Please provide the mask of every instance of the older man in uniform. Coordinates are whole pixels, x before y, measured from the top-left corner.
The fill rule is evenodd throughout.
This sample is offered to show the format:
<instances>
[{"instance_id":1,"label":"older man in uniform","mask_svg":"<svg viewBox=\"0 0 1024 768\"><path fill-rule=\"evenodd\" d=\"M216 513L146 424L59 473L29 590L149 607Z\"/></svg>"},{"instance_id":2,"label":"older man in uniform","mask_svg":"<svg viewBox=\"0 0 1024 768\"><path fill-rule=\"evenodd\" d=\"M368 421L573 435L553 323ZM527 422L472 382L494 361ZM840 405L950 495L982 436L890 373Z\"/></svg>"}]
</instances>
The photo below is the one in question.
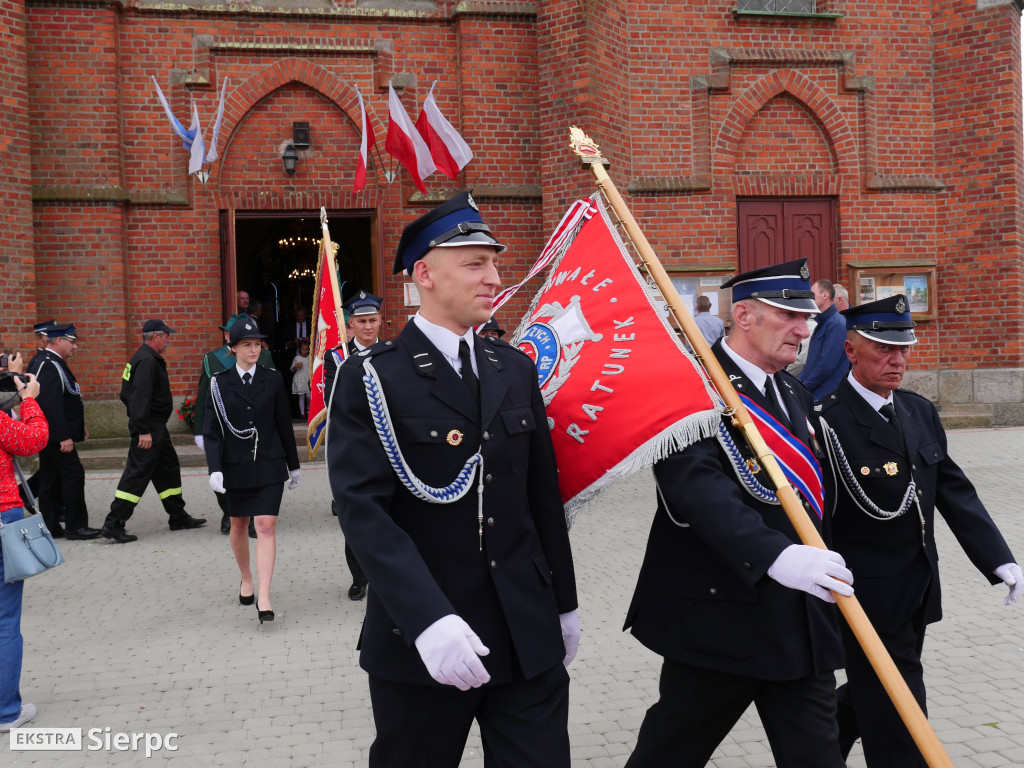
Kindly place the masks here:
<instances>
[{"instance_id":1,"label":"older man in uniform","mask_svg":"<svg viewBox=\"0 0 1024 768\"><path fill-rule=\"evenodd\" d=\"M85 491L85 471L74 444L88 439L80 388L67 362L77 347L77 333L74 324L54 324L47 327L48 347L34 357L29 372L36 374L41 389L37 401L50 426L48 444L40 452L40 477L39 496L40 510L47 526L55 536L81 540L94 539L100 535L100 530L89 527ZM57 515L63 506L65 529L61 528Z\"/></svg>"},{"instance_id":2,"label":"older man in uniform","mask_svg":"<svg viewBox=\"0 0 1024 768\"><path fill-rule=\"evenodd\" d=\"M458 766L473 719L480 723L485 765L524 768L569 767L567 665L575 654L579 633L574 572L552 447L535 368L529 358L503 342L478 339L473 330L488 319L500 284L495 261L504 247L489 233L470 194L464 191L405 228L398 248L395 272L407 271L419 286L421 309L395 340L382 342L349 358L340 370L332 403L328 466L340 524L371 584L361 638L361 665L367 672L377 734L369 753L370 768L416 765Z\"/></svg>"},{"instance_id":3,"label":"older man in uniform","mask_svg":"<svg viewBox=\"0 0 1024 768\"><path fill-rule=\"evenodd\" d=\"M699 441L655 464L658 505L626 625L643 645L664 657L659 700L647 712L628 768L702 767L751 702L757 707L778 765L790 768L841 768L836 717L834 670L843 662L833 592L852 595L852 576L837 553L800 544L795 530L775 498L766 475L727 416L720 435ZM815 457L807 415L811 406L809 393L783 369L794 360L799 342L808 335L806 316L816 310L804 259L746 272L722 284L732 288L732 333L712 349L738 393L749 399L748 411L764 413L763 428L775 431L786 444L775 455L795 468L797 455ZM804 500L808 515L819 531L823 528L820 493Z\"/></svg>"},{"instance_id":4,"label":"older man in uniform","mask_svg":"<svg viewBox=\"0 0 1024 768\"><path fill-rule=\"evenodd\" d=\"M143 342L126 366L122 376L120 399L126 405L131 439L126 466L115 492L115 498L101 530L102 535L118 543L137 541L137 536L125 533L125 523L131 517L147 486L152 482L169 517L169 526L172 531L202 527L207 520L194 518L187 514L182 496L180 466L166 423L174 409L164 355L174 330L158 319L150 319L142 327Z\"/></svg>"},{"instance_id":5,"label":"older man in uniform","mask_svg":"<svg viewBox=\"0 0 1024 768\"><path fill-rule=\"evenodd\" d=\"M815 408L820 418L821 434L833 459L839 487L832 513L833 545L858 575L858 598L922 709L926 706L921 657L926 625L941 619L938 559L934 534L935 509L939 510L971 561L991 584L1004 583L1010 588L1007 605L1024 593L1024 576L969 480L947 452L946 436L935 406L924 397L899 388L912 347L917 342L906 296L897 296L845 309L845 352L853 367L844 381ZM848 683L839 690L840 735L844 754L861 735L866 761L870 768L912 768L926 764L851 632L843 625Z\"/></svg>"}]
</instances>

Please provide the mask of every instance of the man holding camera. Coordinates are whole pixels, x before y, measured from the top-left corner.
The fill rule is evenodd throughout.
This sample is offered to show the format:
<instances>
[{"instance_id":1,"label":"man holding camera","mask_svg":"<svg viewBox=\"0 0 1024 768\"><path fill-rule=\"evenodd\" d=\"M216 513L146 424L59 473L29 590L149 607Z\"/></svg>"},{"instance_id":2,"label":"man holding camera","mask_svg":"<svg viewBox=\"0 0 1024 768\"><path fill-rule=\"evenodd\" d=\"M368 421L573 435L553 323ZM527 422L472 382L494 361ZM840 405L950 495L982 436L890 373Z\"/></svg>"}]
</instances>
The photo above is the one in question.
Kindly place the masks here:
<instances>
[{"instance_id":1,"label":"man holding camera","mask_svg":"<svg viewBox=\"0 0 1024 768\"><path fill-rule=\"evenodd\" d=\"M46 329L47 347L35 356L29 366L29 373L35 373L41 387L37 401L49 424L49 437L46 447L39 452L39 507L45 523L53 536L76 540L96 539L100 534L99 529L89 527L85 493L85 471L74 444L88 439L80 388L67 362L77 347L77 333L74 324L53 324ZM65 526L62 530L58 517L63 506Z\"/></svg>"}]
</instances>

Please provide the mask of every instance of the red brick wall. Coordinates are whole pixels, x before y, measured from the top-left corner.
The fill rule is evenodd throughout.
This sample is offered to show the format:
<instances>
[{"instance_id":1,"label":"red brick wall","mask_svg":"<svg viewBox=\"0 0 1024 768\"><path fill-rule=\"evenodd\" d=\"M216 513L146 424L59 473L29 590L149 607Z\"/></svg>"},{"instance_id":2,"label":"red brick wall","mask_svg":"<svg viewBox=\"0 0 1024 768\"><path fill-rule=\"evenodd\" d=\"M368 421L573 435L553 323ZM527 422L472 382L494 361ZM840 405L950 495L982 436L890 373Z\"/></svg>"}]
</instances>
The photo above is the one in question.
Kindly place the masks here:
<instances>
[{"instance_id":1,"label":"red brick wall","mask_svg":"<svg viewBox=\"0 0 1024 768\"><path fill-rule=\"evenodd\" d=\"M34 250L32 242L32 207L31 203L27 44L26 39L26 16L24 0L0 0L0 79L4 84L0 102L0 161L5 173L4 183L0 187L0 227L3 233L3 246L0 250L0 266L4 287L0 294L0 349L31 350L31 326L36 320L36 302Z\"/></svg>"},{"instance_id":2,"label":"red brick wall","mask_svg":"<svg viewBox=\"0 0 1024 768\"><path fill-rule=\"evenodd\" d=\"M23 323L0 317L4 340L50 312L80 319L89 351L102 349L107 357L80 354L76 366L97 396L113 397L122 360L138 344L137 329L147 317L162 316L180 331L168 353L177 394L189 391L201 352L217 343L221 309L220 211L355 209L375 214L380 225L377 252L389 319L401 325L403 278L389 277L402 226L463 185L472 186L487 220L511 249L504 258L504 281L515 282L525 273L568 203L595 187L567 148L569 124L589 131L611 161L610 173L667 268L736 269L736 196L830 196L837 199L838 276L850 289L848 264L885 260L933 261L938 265L941 319L922 324L917 367L1021 365L1021 110L1019 17L1009 4L980 12L972 1L915 5L836 0L837 20L735 18L732 3L473 0L421 12L362 9L352 1L315 13L180 13L147 5L32 4L25 47L18 49L20 5L0 2L0 13L11 19L16 33L0 58L13 85L0 119L26 145L30 121L35 229L24 184L7 183L3 213L13 245L0 256L12 265L18 305L32 307ZM438 104L474 148L475 158L458 180L432 176L426 198L416 193L404 169L390 186L373 167L364 193L351 193L359 117L352 84L363 91L383 150L390 78L414 120L433 80ZM153 75L184 123L195 98L208 138L220 86L230 82L218 161L206 188L186 177L187 155L172 134L152 89ZM293 177L285 176L277 153L294 119L311 122L312 140ZM537 280L499 318L513 328ZM17 86L19 61L28 61L28 100ZM5 148L8 168L27 161Z\"/></svg>"}]
</instances>

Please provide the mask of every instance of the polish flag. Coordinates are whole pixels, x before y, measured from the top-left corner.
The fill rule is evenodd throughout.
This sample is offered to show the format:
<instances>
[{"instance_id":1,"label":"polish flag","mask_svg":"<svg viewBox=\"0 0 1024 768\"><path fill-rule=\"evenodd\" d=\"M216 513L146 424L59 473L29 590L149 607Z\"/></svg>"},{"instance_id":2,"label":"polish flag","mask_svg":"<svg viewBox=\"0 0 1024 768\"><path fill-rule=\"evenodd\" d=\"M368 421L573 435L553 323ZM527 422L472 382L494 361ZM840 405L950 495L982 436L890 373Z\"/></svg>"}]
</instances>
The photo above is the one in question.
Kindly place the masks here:
<instances>
[{"instance_id":1,"label":"polish flag","mask_svg":"<svg viewBox=\"0 0 1024 768\"><path fill-rule=\"evenodd\" d=\"M369 147L375 143L375 138L369 115L366 111L362 95L356 86L355 89L361 112L361 135L360 153L355 175L353 191L359 191L365 188L366 172L368 165L368 157Z\"/></svg>"},{"instance_id":2,"label":"polish flag","mask_svg":"<svg viewBox=\"0 0 1024 768\"><path fill-rule=\"evenodd\" d=\"M431 87L415 126L429 146L431 155L438 170L455 180L460 170L473 158L472 150L438 108L433 93L435 83Z\"/></svg>"},{"instance_id":3,"label":"polish flag","mask_svg":"<svg viewBox=\"0 0 1024 768\"><path fill-rule=\"evenodd\" d=\"M414 183L421 192L427 193L423 180L432 174L436 168L427 145L416 129L391 84L389 82L389 122L385 145L386 151L399 160L406 168L412 176Z\"/></svg>"}]
</instances>

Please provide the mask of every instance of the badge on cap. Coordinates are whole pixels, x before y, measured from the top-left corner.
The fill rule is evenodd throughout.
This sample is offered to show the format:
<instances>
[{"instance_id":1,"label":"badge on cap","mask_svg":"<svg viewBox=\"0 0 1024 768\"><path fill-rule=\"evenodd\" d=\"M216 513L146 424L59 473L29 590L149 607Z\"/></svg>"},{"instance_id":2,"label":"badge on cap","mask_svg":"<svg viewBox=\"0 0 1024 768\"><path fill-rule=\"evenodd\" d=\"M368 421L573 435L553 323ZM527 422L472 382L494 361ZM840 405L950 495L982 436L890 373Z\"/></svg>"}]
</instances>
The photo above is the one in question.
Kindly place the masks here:
<instances>
[{"instance_id":1,"label":"badge on cap","mask_svg":"<svg viewBox=\"0 0 1024 768\"><path fill-rule=\"evenodd\" d=\"M897 301L894 308L898 314L902 314L906 312L906 304L901 296Z\"/></svg>"},{"instance_id":2,"label":"badge on cap","mask_svg":"<svg viewBox=\"0 0 1024 768\"><path fill-rule=\"evenodd\" d=\"M883 468L887 475L891 477L898 475L898 467L895 461L884 463Z\"/></svg>"},{"instance_id":3,"label":"badge on cap","mask_svg":"<svg viewBox=\"0 0 1024 768\"><path fill-rule=\"evenodd\" d=\"M247 330L252 330L252 326L247 323L244 325L244 329Z\"/></svg>"},{"instance_id":4,"label":"badge on cap","mask_svg":"<svg viewBox=\"0 0 1024 768\"><path fill-rule=\"evenodd\" d=\"M473 198L471 193L467 193L466 200L467 204L473 209L479 212L479 209Z\"/></svg>"},{"instance_id":5,"label":"badge on cap","mask_svg":"<svg viewBox=\"0 0 1024 768\"><path fill-rule=\"evenodd\" d=\"M806 262L801 266L799 273L801 278L805 280L809 280L810 272Z\"/></svg>"},{"instance_id":6,"label":"badge on cap","mask_svg":"<svg viewBox=\"0 0 1024 768\"><path fill-rule=\"evenodd\" d=\"M359 296L360 299L364 299L366 298L366 294L364 291L360 291Z\"/></svg>"},{"instance_id":7,"label":"badge on cap","mask_svg":"<svg viewBox=\"0 0 1024 768\"><path fill-rule=\"evenodd\" d=\"M447 433L446 439L447 443L452 446L456 446L460 445L463 439L463 433L456 429L453 429Z\"/></svg>"}]
</instances>

